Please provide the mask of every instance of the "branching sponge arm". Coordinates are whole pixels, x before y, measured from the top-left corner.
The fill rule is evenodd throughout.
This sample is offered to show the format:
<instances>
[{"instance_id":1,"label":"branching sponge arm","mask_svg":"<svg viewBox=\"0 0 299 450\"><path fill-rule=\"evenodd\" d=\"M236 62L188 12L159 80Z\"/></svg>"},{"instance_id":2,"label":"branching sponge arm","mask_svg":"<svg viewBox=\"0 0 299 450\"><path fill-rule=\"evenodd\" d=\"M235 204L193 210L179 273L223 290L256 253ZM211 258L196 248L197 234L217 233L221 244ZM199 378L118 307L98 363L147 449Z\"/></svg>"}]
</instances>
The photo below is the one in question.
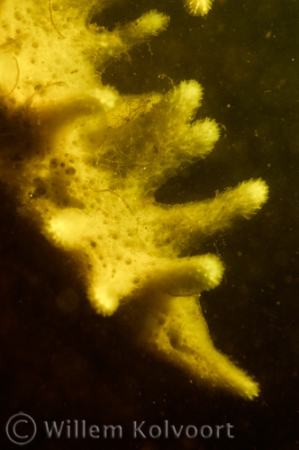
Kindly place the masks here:
<instances>
[{"instance_id":1,"label":"branching sponge arm","mask_svg":"<svg viewBox=\"0 0 299 450\"><path fill-rule=\"evenodd\" d=\"M249 218L258 211L267 200L268 196L268 188L265 182L260 179L240 183L236 188L227 190L213 199L198 203L185 204L166 209L162 214L153 207L153 213L154 219L152 225L155 229L155 233L159 238L160 245L168 243L177 252L184 250L197 241L222 229L228 228L237 217L242 217Z\"/></svg>"},{"instance_id":2,"label":"branching sponge arm","mask_svg":"<svg viewBox=\"0 0 299 450\"><path fill-rule=\"evenodd\" d=\"M185 4L186 7L189 13L195 16L198 15L202 15L202 16L206 15L211 8L212 4L212 0L184 0Z\"/></svg>"}]
</instances>

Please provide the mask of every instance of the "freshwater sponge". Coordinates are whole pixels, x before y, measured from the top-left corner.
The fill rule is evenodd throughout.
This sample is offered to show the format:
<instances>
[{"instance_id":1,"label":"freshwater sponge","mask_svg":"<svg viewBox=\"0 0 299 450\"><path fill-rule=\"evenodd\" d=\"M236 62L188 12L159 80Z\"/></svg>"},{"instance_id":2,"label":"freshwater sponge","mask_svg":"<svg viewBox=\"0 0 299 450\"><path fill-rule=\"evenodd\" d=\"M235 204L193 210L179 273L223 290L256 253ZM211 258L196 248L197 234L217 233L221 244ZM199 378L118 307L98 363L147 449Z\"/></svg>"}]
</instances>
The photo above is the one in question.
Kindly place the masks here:
<instances>
[{"instance_id":1,"label":"freshwater sponge","mask_svg":"<svg viewBox=\"0 0 299 450\"><path fill-rule=\"evenodd\" d=\"M112 87L102 85L99 73L109 59L116 59L132 47L165 30L170 19L157 11L150 11L134 21L110 31L89 23L92 9L100 11L114 2L62 0L58 3L27 0L1 1L0 86L2 150L0 168L1 176L18 200L20 213L28 217L53 244L71 254L85 283L88 296L96 312L109 317L121 306L138 343L187 371L195 379L226 388L248 398L258 395L258 385L214 348L198 302L199 293L219 285L223 274L223 266L219 258L211 254L181 258L199 239L231 225L232 220L240 216L248 218L258 210L267 198L268 187L261 179L246 181L210 200L173 206L160 204L154 200L154 191L177 171L182 164L191 163L208 155L219 137L219 128L212 119L194 120L204 92L196 80L184 81L163 95L154 93L137 96L122 96Z\"/></svg>"}]
</instances>

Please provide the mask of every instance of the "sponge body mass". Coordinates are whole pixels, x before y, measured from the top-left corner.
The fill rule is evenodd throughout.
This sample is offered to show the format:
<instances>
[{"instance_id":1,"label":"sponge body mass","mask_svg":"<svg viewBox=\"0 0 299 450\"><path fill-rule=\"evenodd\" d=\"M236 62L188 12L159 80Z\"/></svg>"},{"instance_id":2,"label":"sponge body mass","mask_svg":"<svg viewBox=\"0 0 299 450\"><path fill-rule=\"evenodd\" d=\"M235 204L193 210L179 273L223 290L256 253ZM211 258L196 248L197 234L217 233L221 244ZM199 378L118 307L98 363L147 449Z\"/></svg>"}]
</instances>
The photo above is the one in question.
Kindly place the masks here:
<instances>
[{"instance_id":1,"label":"sponge body mass","mask_svg":"<svg viewBox=\"0 0 299 450\"><path fill-rule=\"evenodd\" d=\"M58 3L27 0L1 2L0 85L2 151L0 166L2 178L18 201L20 213L30 219L49 241L72 256L85 282L88 297L98 313L108 317L120 309L131 322L131 327L139 343L183 369L196 379L229 389L247 398L256 397L259 385L214 348L197 299L201 292L215 287L220 283L223 273L223 265L219 258L210 254L191 257L179 257L206 235L229 226L236 217L252 217L267 199L267 186L261 179L246 181L210 200L179 205L163 205L154 200L154 191L184 164L190 164L210 153L219 137L219 128L213 119L195 120L196 113L201 104L203 89L196 80L184 81L163 95L154 93L137 96L122 96L112 87L102 85L100 74L108 62L128 53L132 46L145 42L166 29L169 17L155 11L150 11L134 21L111 31L90 23L91 10L97 9L99 13L113 2L63 0Z\"/></svg>"}]
</instances>

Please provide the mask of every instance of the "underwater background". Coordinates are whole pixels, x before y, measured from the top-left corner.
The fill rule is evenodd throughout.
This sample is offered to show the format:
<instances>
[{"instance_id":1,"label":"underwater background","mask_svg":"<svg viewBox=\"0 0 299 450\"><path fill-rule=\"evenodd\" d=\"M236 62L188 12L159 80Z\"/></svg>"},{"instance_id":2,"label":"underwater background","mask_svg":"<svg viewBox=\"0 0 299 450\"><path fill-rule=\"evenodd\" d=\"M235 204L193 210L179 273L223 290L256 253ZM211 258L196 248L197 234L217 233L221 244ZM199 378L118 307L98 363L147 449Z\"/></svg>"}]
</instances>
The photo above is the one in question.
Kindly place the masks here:
<instances>
[{"instance_id":1,"label":"underwater background","mask_svg":"<svg viewBox=\"0 0 299 450\"><path fill-rule=\"evenodd\" d=\"M221 125L222 135L210 157L183 170L156 192L156 200L167 203L180 203L211 198L219 191L251 178L263 178L270 187L270 197L259 213L250 220L240 220L228 230L206 239L205 244L193 249L193 255L209 252L218 253L226 267L224 280L218 288L202 294L201 303L215 346L227 354L259 382L261 391L259 398L250 402L221 391L198 385L177 369L139 350L117 314L108 319L95 314L85 296L83 285L71 263L62 252L54 248L19 217L5 187L1 185L0 231L1 355L1 449L14 448L3 432L9 416L21 411L32 416L38 425L46 420L85 420L91 424L120 424L125 430L124 439L45 439L40 432L27 448L58 449L120 448L145 450L168 449L270 449L291 450L299 448L299 372L299 257L298 178L299 168L299 1L215 0L212 9L205 18L189 16L178 0L119 2L92 20L112 30L116 23L133 20L153 8L171 16L169 28L149 43L134 48L128 56L109 64L103 75L103 83L113 85L123 94L137 94L154 91L165 92L184 79L196 79L204 86L204 100L196 118L212 117ZM186 438L132 439L132 422L162 425L166 419L175 426L232 424L234 437Z\"/></svg>"}]
</instances>

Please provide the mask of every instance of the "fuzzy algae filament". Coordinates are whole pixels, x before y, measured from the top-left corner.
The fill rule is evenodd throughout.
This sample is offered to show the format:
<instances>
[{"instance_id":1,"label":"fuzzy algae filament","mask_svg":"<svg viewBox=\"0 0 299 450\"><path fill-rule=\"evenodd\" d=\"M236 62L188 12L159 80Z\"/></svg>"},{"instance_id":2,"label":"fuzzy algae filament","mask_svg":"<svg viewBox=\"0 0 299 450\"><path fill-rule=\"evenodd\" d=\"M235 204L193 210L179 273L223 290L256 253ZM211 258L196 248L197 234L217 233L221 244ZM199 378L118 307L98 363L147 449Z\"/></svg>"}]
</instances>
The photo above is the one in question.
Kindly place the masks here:
<instances>
[{"instance_id":1,"label":"fuzzy algae filament","mask_svg":"<svg viewBox=\"0 0 299 450\"><path fill-rule=\"evenodd\" d=\"M102 85L95 68L104 70L107 61L128 52L130 48L165 30L170 19L157 11L150 11L137 20L111 32L102 27L100 33L88 23L91 7L101 10L113 1L82 3L76 0L62 0L58 9L51 3L30 0L8 1L1 2L0 83L2 153L0 165L1 176L17 199L20 214L25 216L55 245L71 255L84 279L89 299L98 313L108 317L118 311L129 323L138 343L186 371L197 380L225 388L250 399L258 395L258 385L245 373L214 348L197 298L202 291L212 289L220 283L224 268L219 258L212 254L190 257L181 257L199 238L230 226L236 217L250 217L259 210L267 198L268 188L262 179L246 181L210 200L176 206L158 204L152 194L183 163L190 163L208 155L219 137L219 128L213 119L193 120L201 102L203 91L197 80L184 81L165 94L146 94L132 97L120 95L114 88ZM210 3L189 1L194 13L205 13ZM13 83L10 75L12 67L18 68ZM15 130L13 139L10 130Z\"/></svg>"}]
</instances>

